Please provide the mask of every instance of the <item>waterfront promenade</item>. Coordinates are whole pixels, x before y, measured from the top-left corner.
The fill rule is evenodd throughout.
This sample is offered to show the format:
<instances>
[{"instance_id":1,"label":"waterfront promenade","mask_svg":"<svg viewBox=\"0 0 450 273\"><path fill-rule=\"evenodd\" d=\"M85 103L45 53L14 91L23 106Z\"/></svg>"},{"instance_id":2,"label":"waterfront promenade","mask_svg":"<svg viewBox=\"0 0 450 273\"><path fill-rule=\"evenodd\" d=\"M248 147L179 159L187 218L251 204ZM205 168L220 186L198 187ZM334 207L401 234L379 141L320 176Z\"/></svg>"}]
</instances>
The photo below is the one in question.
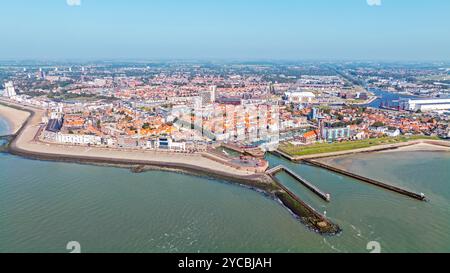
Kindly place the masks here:
<instances>
[{"instance_id":1,"label":"waterfront promenade","mask_svg":"<svg viewBox=\"0 0 450 273\"><path fill-rule=\"evenodd\" d=\"M1 104L30 114L9 146L9 151L13 154L30 158L43 160L101 164L110 164L120 166L148 166L177 171L181 171L196 175L208 176L236 182L264 192L273 198L278 199L295 215L305 224L312 229L322 234L338 234L341 228L310 208L311 207L282 187L267 174L251 172L240 170L205 157L201 154L182 154L142 151L135 150L131 151L114 149L50 144L39 141L37 136L42 127L41 121L46 111L34 107L18 105L0 99ZM9 120L14 120L14 116L4 112L5 117Z\"/></svg>"},{"instance_id":2,"label":"waterfront promenade","mask_svg":"<svg viewBox=\"0 0 450 273\"><path fill-rule=\"evenodd\" d=\"M17 137L12 142L10 146L11 153L36 158L46 159L84 161L118 164L143 165L150 165L162 167L186 169L192 171L225 176L229 178L249 179L253 179L258 176L254 173L234 168L220 163L205 157L200 154L188 154L138 150L133 150L93 147L82 146L64 145L45 143L38 140L37 135L41 127L41 121L46 111L35 107L18 105L9 101L1 100L2 105L0 114L15 128L13 134L17 133Z\"/></svg>"}]
</instances>

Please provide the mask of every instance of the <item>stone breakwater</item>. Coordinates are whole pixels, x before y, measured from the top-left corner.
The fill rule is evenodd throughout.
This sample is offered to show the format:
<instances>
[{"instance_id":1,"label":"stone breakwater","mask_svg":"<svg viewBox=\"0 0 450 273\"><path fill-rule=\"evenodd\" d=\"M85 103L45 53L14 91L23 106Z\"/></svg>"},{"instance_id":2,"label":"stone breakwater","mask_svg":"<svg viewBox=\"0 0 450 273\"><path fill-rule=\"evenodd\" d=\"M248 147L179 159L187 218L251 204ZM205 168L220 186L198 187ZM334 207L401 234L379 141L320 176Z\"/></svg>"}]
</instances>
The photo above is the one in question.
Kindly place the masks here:
<instances>
[{"instance_id":1,"label":"stone breakwater","mask_svg":"<svg viewBox=\"0 0 450 273\"><path fill-rule=\"evenodd\" d=\"M163 170L181 172L194 175L214 178L236 183L263 193L273 199L278 200L309 228L321 234L332 235L339 233L340 228L319 215L306 204L293 194L283 187L268 175L264 173L249 173L243 170L238 170L201 156L194 157L190 155L185 156L153 153L117 151L92 147L85 147L58 145L43 143L38 140L37 136L41 128L40 124L44 111L33 107L23 106L1 100L0 104L11 108L29 113L29 115L10 143L8 150L11 154L38 160L70 162L84 164L105 165L129 168L138 172L143 171L147 168L155 168Z\"/></svg>"}]
</instances>

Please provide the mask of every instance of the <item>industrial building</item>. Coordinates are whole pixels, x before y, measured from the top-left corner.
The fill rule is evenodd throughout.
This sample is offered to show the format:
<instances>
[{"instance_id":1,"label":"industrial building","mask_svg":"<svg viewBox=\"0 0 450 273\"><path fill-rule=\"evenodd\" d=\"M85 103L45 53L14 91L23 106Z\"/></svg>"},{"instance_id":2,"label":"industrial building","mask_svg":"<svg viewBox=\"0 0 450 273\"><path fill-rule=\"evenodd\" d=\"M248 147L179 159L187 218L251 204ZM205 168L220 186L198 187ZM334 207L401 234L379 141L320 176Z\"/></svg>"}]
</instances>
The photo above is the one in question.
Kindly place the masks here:
<instances>
[{"instance_id":1,"label":"industrial building","mask_svg":"<svg viewBox=\"0 0 450 273\"><path fill-rule=\"evenodd\" d=\"M419 111L419 110L423 112L441 110L450 110L450 98L445 98L447 99L424 99L420 100L414 99L410 99L406 102L406 106L405 108L410 111Z\"/></svg>"}]
</instances>

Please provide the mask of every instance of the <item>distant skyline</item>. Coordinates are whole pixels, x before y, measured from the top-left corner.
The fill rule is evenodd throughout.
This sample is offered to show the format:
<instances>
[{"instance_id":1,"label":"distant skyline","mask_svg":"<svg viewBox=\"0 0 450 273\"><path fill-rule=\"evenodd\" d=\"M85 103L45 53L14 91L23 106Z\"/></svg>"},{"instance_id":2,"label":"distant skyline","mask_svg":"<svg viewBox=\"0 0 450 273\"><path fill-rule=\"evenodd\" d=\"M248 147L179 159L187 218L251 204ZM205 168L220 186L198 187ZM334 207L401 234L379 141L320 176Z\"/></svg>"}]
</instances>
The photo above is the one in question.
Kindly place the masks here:
<instances>
[{"instance_id":1,"label":"distant skyline","mask_svg":"<svg viewBox=\"0 0 450 273\"><path fill-rule=\"evenodd\" d=\"M49 60L68 59L206 59L280 60L369 60L392 61L450 61L450 1L434 0L235 0L53 0L1 0L0 7L2 14L0 18L0 59L6 60L23 59L45 59Z\"/></svg>"}]
</instances>

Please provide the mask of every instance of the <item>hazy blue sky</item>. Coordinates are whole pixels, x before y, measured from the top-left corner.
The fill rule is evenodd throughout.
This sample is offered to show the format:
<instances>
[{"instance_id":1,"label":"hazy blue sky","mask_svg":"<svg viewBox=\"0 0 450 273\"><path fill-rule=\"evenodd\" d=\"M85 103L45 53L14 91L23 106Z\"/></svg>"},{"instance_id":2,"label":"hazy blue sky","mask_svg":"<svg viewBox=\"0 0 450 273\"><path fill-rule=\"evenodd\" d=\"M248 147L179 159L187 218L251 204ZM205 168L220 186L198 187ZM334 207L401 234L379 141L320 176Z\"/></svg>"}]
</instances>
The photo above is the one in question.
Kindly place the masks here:
<instances>
[{"instance_id":1,"label":"hazy blue sky","mask_svg":"<svg viewBox=\"0 0 450 273\"><path fill-rule=\"evenodd\" d=\"M86 58L186 58L297 59L346 59L421 60L432 59L450 60L450 1L446 0L0 0L0 59L26 58L65 59Z\"/></svg>"}]
</instances>

